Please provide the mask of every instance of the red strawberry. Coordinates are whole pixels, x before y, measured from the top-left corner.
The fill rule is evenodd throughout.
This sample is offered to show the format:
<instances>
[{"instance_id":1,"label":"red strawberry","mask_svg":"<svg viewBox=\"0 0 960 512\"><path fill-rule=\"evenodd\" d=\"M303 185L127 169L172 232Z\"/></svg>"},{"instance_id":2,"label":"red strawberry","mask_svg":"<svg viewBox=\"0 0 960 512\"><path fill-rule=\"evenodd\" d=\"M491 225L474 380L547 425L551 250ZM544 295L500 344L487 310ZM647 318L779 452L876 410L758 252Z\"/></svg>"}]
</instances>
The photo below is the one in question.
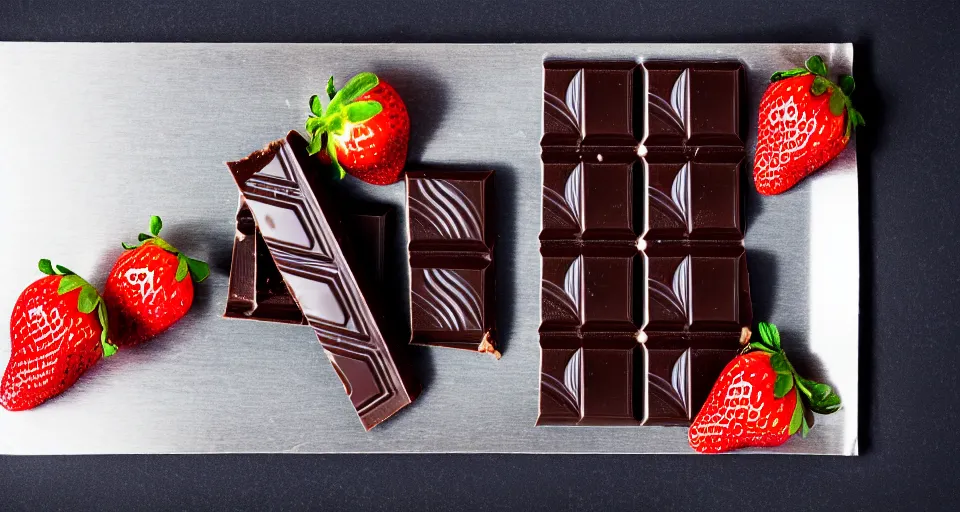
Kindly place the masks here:
<instances>
[{"instance_id":1,"label":"red strawberry","mask_svg":"<svg viewBox=\"0 0 960 512\"><path fill-rule=\"evenodd\" d=\"M690 446L700 453L718 453L745 447L768 447L781 445L800 429L805 438L810 427L805 414L805 406L819 414L830 414L840 408L840 399L829 386L800 377L787 359L781 347L779 333L775 325L760 322L759 329L762 340L749 343L745 350L753 350L738 356L726 366L688 432Z\"/></svg>"},{"instance_id":2,"label":"red strawberry","mask_svg":"<svg viewBox=\"0 0 960 512\"><path fill-rule=\"evenodd\" d=\"M12 411L31 409L66 390L89 368L101 358L114 354L117 348L107 341L108 326L107 313L103 302L95 289L83 279L62 266L53 266L49 259L39 261L39 269L49 275L36 281L25 289L16 301L10 322L11 356L0 385L0 406Z\"/></svg>"},{"instance_id":3,"label":"red strawberry","mask_svg":"<svg viewBox=\"0 0 960 512\"><path fill-rule=\"evenodd\" d=\"M854 129L864 123L862 116L853 108L849 98L855 87L854 79L848 75L840 76L839 86L827 79L827 68L820 56L815 55L806 61L806 67L777 72L771 78L772 82L761 99L758 124L758 139L754 167L754 180L757 191L765 195L779 194L787 190L837 156L845 148Z\"/></svg>"},{"instance_id":4,"label":"red strawberry","mask_svg":"<svg viewBox=\"0 0 960 512\"><path fill-rule=\"evenodd\" d=\"M190 309L194 296L193 281L202 282L209 274L207 263L189 258L158 236L162 226L161 218L153 215L150 222L150 234L140 233L138 245L123 244L126 250L120 257L110 272L105 288L104 298L111 315L111 324L115 326L114 340L120 347L142 342L164 331L182 318Z\"/></svg>"},{"instance_id":5,"label":"red strawberry","mask_svg":"<svg viewBox=\"0 0 960 512\"><path fill-rule=\"evenodd\" d=\"M392 184L399 180L405 164L410 131L409 115L402 100L394 88L371 72L365 72L354 76L338 93L334 88L332 76L328 82L327 91L330 101L324 113L319 97L315 95L310 99L311 114L306 123L306 129L312 138L308 149L311 154L321 153L321 158L333 164L342 179L345 171L365 182L378 185Z\"/></svg>"}]
</instances>

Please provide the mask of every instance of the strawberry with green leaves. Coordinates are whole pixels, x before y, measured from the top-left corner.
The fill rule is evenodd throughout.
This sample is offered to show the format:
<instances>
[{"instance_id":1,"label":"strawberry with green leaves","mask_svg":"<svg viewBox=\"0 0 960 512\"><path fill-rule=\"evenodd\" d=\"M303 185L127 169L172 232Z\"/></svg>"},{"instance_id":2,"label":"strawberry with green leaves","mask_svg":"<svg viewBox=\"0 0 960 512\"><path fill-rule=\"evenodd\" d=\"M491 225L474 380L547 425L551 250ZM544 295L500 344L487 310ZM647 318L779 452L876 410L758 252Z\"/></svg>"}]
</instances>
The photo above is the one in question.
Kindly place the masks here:
<instances>
[{"instance_id":1,"label":"strawberry with green leaves","mask_svg":"<svg viewBox=\"0 0 960 512\"><path fill-rule=\"evenodd\" d=\"M779 333L775 325L760 322L759 327L761 341L750 342L738 356L726 366L711 391L706 402L691 425L688 435L690 446L700 453L719 453L746 447L778 447L799 431L806 437L810 428L806 414L807 409L818 414L831 414L841 407L840 399L830 386L801 377L789 361L781 346Z\"/></svg>"},{"instance_id":2,"label":"strawberry with green leaves","mask_svg":"<svg viewBox=\"0 0 960 512\"><path fill-rule=\"evenodd\" d=\"M815 55L807 60L804 67L774 73L769 86L761 99L758 123L758 137L753 174L755 186L758 192L765 195L781 194L804 178L822 167L841 153L846 146L855 128L864 124L864 118L853 108L850 97L855 88L854 78L848 75L841 76L838 83L829 81L827 68L821 56Z\"/></svg>"},{"instance_id":3,"label":"strawberry with green leaves","mask_svg":"<svg viewBox=\"0 0 960 512\"><path fill-rule=\"evenodd\" d=\"M94 287L70 270L44 259L39 261L39 268L46 276L34 282L24 290L16 301L10 322L11 355L0 385L0 406L12 411L30 409L61 393L74 384L82 374L102 357L108 357L116 352L116 348L108 339L108 314L104 303Z\"/></svg>"},{"instance_id":4,"label":"strawberry with green leaves","mask_svg":"<svg viewBox=\"0 0 960 512\"><path fill-rule=\"evenodd\" d=\"M111 270L105 287L104 298L111 316L111 325L115 326L115 332L112 339L121 347L142 342L161 333L181 319L190 309L194 296L193 282L202 282L209 274L209 268L206 263L188 257L159 236L162 225L161 219L154 215L150 220L150 234L140 233L138 244L123 244L125 250Z\"/></svg>"},{"instance_id":5,"label":"strawberry with green leaves","mask_svg":"<svg viewBox=\"0 0 960 512\"><path fill-rule=\"evenodd\" d=\"M306 122L306 129L310 136L308 151L311 155L320 153L321 159L332 164L342 179L346 172L361 180L375 185L387 185L399 181L405 164L410 132L410 121L406 107L395 89L373 73L365 72L352 77L338 92L335 88L332 76L327 85L328 104L325 111L317 94L309 99L311 113Z\"/></svg>"}]
</instances>

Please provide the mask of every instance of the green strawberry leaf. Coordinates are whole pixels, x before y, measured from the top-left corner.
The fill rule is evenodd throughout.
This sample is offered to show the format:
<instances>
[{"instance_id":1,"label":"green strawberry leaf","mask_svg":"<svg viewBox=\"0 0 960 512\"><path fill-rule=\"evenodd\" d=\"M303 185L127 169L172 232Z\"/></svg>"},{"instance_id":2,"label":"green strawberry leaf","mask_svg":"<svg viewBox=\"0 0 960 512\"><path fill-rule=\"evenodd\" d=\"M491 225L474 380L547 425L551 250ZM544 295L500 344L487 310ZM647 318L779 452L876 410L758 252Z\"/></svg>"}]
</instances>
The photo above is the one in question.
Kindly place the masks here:
<instances>
[{"instance_id":1,"label":"green strawberry leaf","mask_svg":"<svg viewBox=\"0 0 960 512\"><path fill-rule=\"evenodd\" d=\"M162 249L166 251L170 252L174 254L179 254L179 251L174 247L163 239L158 237L153 238L149 241Z\"/></svg>"},{"instance_id":2,"label":"green strawberry leaf","mask_svg":"<svg viewBox=\"0 0 960 512\"><path fill-rule=\"evenodd\" d=\"M776 325L764 322L759 322L758 329L762 340L770 347L778 351L782 350L779 332Z\"/></svg>"},{"instance_id":3,"label":"green strawberry leaf","mask_svg":"<svg viewBox=\"0 0 960 512\"><path fill-rule=\"evenodd\" d=\"M810 430L810 427L805 416L803 416L802 419L802 428L801 430L802 434L802 438L806 438L807 437Z\"/></svg>"},{"instance_id":4,"label":"green strawberry leaf","mask_svg":"<svg viewBox=\"0 0 960 512\"><path fill-rule=\"evenodd\" d=\"M819 414L831 414L839 410L842 405L840 397L834 393L815 403L811 402L810 405L811 410Z\"/></svg>"},{"instance_id":5,"label":"green strawberry leaf","mask_svg":"<svg viewBox=\"0 0 960 512\"><path fill-rule=\"evenodd\" d=\"M814 74L819 76L824 77L828 74L828 70L826 65L820 55L813 55L805 61L805 66L807 70Z\"/></svg>"},{"instance_id":6,"label":"green strawberry leaf","mask_svg":"<svg viewBox=\"0 0 960 512\"><path fill-rule=\"evenodd\" d=\"M794 379L792 374L780 374L778 373L775 381L774 390L774 394L775 398L783 398L787 393L793 389L794 385Z\"/></svg>"},{"instance_id":7,"label":"green strawberry leaf","mask_svg":"<svg viewBox=\"0 0 960 512\"><path fill-rule=\"evenodd\" d=\"M209 276L210 272L209 265L202 261L190 258L187 258L187 263L192 279L196 282L202 282Z\"/></svg>"},{"instance_id":8,"label":"green strawberry leaf","mask_svg":"<svg viewBox=\"0 0 960 512\"><path fill-rule=\"evenodd\" d=\"M838 84L840 88L845 95L850 96L854 92L855 88L855 81L853 77L849 75L842 75L839 80Z\"/></svg>"},{"instance_id":9,"label":"green strawberry leaf","mask_svg":"<svg viewBox=\"0 0 960 512\"><path fill-rule=\"evenodd\" d=\"M76 275L66 275L61 278L57 292L59 296L70 292L85 285L86 283L82 278Z\"/></svg>"},{"instance_id":10,"label":"green strawberry leaf","mask_svg":"<svg viewBox=\"0 0 960 512\"><path fill-rule=\"evenodd\" d=\"M773 349L764 343L753 341L755 342L750 342L749 347L758 350L760 350L764 352L771 353L775 352Z\"/></svg>"},{"instance_id":11,"label":"green strawberry leaf","mask_svg":"<svg viewBox=\"0 0 960 512\"><path fill-rule=\"evenodd\" d=\"M866 125L861 114L851 106L848 103L847 108L847 112L848 116L846 128L845 136L849 137L854 130L859 126Z\"/></svg>"},{"instance_id":12,"label":"green strawberry leaf","mask_svg":"<svg viewBox=\"0 0 960 512\"><path fill-rule=\"evenodd\" d=\"M343 132L344 125L345 123L345 119L341 112L338 111L337 115L333 116L328 116L324 118L325 124L325 130L329 133L339 134Z\"/></svg>"},{"instance_id":13,"label":"green strawberry leaf","mask_svg":"<svg viewBox=\"0 0 960 512\"><path fill-rule=\"evenodd\" d=\"M798 393L797 396L797 400L796 404L791 420L788 433L792 436L801 428L803 420L803 406Z\"/></svg>"},{"instance_id":14,"label":"green strawberry leaf","mask_svg":"<svg viewBox=\"0 0 960 512\"><path fill-rule=\"evenodd\" d=\"M75 275L75 272L67 268L60 265L55 265L56 273L60 275Z\"/></svg>"},{"instance_id":15,"label":"green strawberry leaf","mask_svg":"<svg viewBox=\"0 0 960 512\"><path fill-rule=\"evenodd\" d=\"M102 328L101 337L101 344L103 353L103 357L109 357L115 354L117 350L117 347L108 341L109 322L108 315L105 303L101 300L97 306L98 316Z\"/></svg>"},{"instance_id":16,"label":"green strawberry leaf","mask_svg":"<svg viewBox=\"0 0 960 512\"><path fill-rule=\"evenodd\" d=\"M824 94L830 87L830 81L823 77L819 76L814 79L814 81L811 86L810 91L814 96L818 96Z\"/></svg>"},{"instance_id":17,"label":"green strawberry leaf","mask_svg":"<svg viewBox=\"0 0 960 512\"><path fill-rule=\"evenodd\" d=\"M793 375L792 369L783 352L773 353L770 359L770 362L773 369L778 375Z\"/></svg>"},{"instance_id":18,"label":"green strawberry leaf","mask_svg":"<svg viewBox=\"0 0 960 512\"><path fill-rule=\"evenodd\" d=\"M347 83L331 100L326 111L328 115L332 112L338 112L343 106L352 102L376 87L379 83L379 79L375 74L368 72L362 72L350 79Z\"/></svg>"},{"instance_id":19,"label":"green strawberry leaf","mask_svg":"<svg viewBox=\"0 0 960 512\"><path fill-rule=\"evenodd\" d=\"M47 275L55 275L55 273L50 259L40 259L38 263L38 267L41 272Z\"/></svg>"},{"instance_id":20,"label":"green strawberry leaf","mask_svg":"<svg viewBox=\"0 0 960 512\"><path fill-rule=\"evenodd\" d=\"M138 241L141 242L154 238L153 236L145 233L140 233L138 236Z\"/></svg>"},{"instance_id":21,"label":"green strawberry leaf","mask_svg":"<svg viewBox=\"0 0 960 512\"><path fill-rule=\"evenodd\" d=\"M110 357L114 355L118 350L117 346L102 338L101 343L104 358Z\"/></svg>"},{"instance_id":22,"label":"green strawberry leaf","mask_svg":"<svg viewBox=\"0 0 960 512\"><path fill-rule=\"evenodd\" d=\"M839 396L828 386L822 384L819 386L823 386L827 388L827 392L820 397L810 400L810 404L811 409L820 414L830 414L839 410L842 404ZM814 395L817 395L818 391L814 391Z\"/></svg>"},{"instance_id":23,"label":"green strawberry leaf","mask_svg":"<svg viewBox=\"0 0 960 512\"><path fill-rule=\"evenodd\" d=\"M331 160L333 167L337 171L338 179L343 179L347 173L345 171L338 161L336 149L336 144L333 137L328 137L327 142L327 152Z\"/></svg>"},{"instance_id":24,"label":"green strawberry leaf","mask_svg":"<svg viewBox=\"0 0 960 512\"><path fill-rule=\"evenodd\" d=\"M141 244L129 244L125 242L120 243L124 249L129 250L137 248Z\"/></svg>"},{"instance_id":25,"label":"green strawberry leaf","mask_svg":"<svg viewBox=\"0 0 960 512\"><path fill-rule=\"evenodd\" d=\"M349 104L345 108L347 120L352 123L362 123L372 118L381 112L383 109L382 105L376 101L362 101Z\"/></svg>"},{"instance_id":26,"label":"green strawberry leaf","mask_svg":"<svg viewBox=\"0 0 960 512\"><path fill-rule=\"evenodd\" d=\"M310 111L316 116L320 118L323 114L323 110L322 105L320 99L318 95L312 95L309 100Z\"/></svg>"},{"instance_id":27,"label":"green strawberry leaf","mask_svg":"<svg viewBox=\"0 0 960 512\"><path fill-rule=\"evenodd\" d=\"M323 145L324 133L319 132L313 134L309 144L307 144L307 155L315 155L323 150Z\"/></svg>"},{"instance_id":28,"label":"green strawberry leaf","mask_svg":"<svg viewBox=\"0 0 960 512\"><path fill-rule=\"evenodd\" d=\"M863 126L866 124L861 114L856 110L851 107L848 107L848 114L852 123L855 128L859 126Z\"/></svg>"},{"instance_id":29,"label":"green strawberry leaf","mask_svg":"<svg viewBox=\"0 0 960 512\"><path fill-rule=\"evenodd\" d=\"M797 68L793 69L775 72L771 77L771 82L776 82L787 78L809 74L809 72L804 68Z\"/></svg>"},{"instance_id":30,"label":"green strawberry leaf","mask_svg":"<svg viewBox=\"0 0 960 512\"><path fill-rule=\"evenodd\" d=\"M162 221L159 216L153 215L155 216L151 216L150 221L149 229L151 234L158 236L162 227Z\"/></svg>"},{"instance_id":31,"label":"green strawberry leaf","mask_svg":"<svg viewBox=\"0 0 960 512\"><path fill-rule=\"evenodd\" d=\"M824 400L828 397L833 394L833 390L829 385L820 383L814 383L811 392L811 400L814 402L819 402Z\"/></svg>"},{"instance_id":32,"label":"green strawberry leaf","mask_svg":"<svg viewBox=\"0 0 960 512\"><path fill-rule=\"evenodd\" d=\"M821 414L829 414L835 412L841 408L841 399L829 385L798 377L797 386L803 393L808 406L815 412Z\"/></svg>"},{"instance_id":33,"label":"green strawberry leaf","mask_svg":"<svg viewBox=\"0 0 960 512\"><path fill-rule=\"evenodd\" d=\"M325 131L325 124L322 118L318 117L308 117L308 118L305 124L305 128L308 133L313 136L319 132Z\"/></svg>"},{"instance_id":34,"label":"green strawberry leaf","mask_svg":"<svg viewBox=\"0 0 960 512\"><path fill-rule=\"evenodd\" d=\"M335 97L337 92L335 86L334 82L334 78L332 75L327 82L326 91L329 100L331 100Z\"/></svg>"},{"instance_id":35,"label":"green strawberry leaf","mask_svg":"<svg viewBox=\"0 0 960 512\"><path fill-rule=\"evenodd\" d=\"M843 93L839 88L835 88L830 98L829 103L829 108L832 114L836 116L842 115L846 104L846 99Z\"/></svg>"},{"instance_id":36,"label":"green strawberry leaf","mask_svg":"<svg viewBox=\"0 0 960 512\"><path fill-rule=\"evenodd\" d=\"M87 314L93 312L100 302L100 298L96 290L90 285L85 283L81 288L78 301L78 310L82 313Z\"/></svg>"},{"instance_id":37,"label":"green strawberry leaf","mask_svg":"<svg viewBox=\"0 0 960 512\"><path fill-rule=\"evenodd\" d=\"M189 272L189 265L186 257L182 254L177 254L178 263L178 267L175 276L176 281L179 282L183 281L187 276Z\"/></svg>"}]
</instances>

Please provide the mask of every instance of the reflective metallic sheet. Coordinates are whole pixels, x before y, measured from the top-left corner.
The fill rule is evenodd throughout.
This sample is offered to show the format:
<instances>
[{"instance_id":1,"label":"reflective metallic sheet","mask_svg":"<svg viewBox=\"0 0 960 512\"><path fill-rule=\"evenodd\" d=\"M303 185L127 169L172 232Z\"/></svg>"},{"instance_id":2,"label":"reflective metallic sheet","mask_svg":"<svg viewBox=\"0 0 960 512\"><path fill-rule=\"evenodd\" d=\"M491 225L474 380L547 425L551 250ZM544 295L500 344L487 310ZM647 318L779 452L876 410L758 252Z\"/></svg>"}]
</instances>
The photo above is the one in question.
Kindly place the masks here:
<instances>
[{"instance_id":1,"label":"reflective metallic sheet","mask_svg":"<svg viewBox=\"0 0 960 512\"><path fill-rule=\"evenodd\" d=\"M188 254L212 262L212 278L200 286L193 313L161 338L100 363L65 394L28 413L0 412L0 452L17 454L220 452L534 452L690 453L684 428L536 428L538 374L540 163L542 61L544 57L738 59L747 67L748 134L755 134L756 105L772 71L794 67L813 52L824 55L833 72L851 71L851 44L671 45L642 44L532 45L56 44L0 42L0 234L0 312L10 312L20 291L38 276L35 265L41 256L69 266L100 286L123 241L144 230L150 213L164 217L168 239ZM414 405L369 433L364 433L333 371L308 327L222 320L238 192L222 162L242 157L303 123L309 95L320 92L331 73L341 80L368 68L381 74L401 91L414 119L411 161L496 170L501 216L497 251L503 360L444 349L415 349L424 366L425 392ZM747 243L756 318L779 324L796 363L835 385L846 404L840 413L818 419L808 439L795 438L771 453L857 454L859 264L855 142L824 171L783 196L761 199L745 176ZM344 184L360 194L402 207L403 184L377 189L351 179ZM2 342L0 361L6 361L10 346Z\"/></svg>"}]
</instances>

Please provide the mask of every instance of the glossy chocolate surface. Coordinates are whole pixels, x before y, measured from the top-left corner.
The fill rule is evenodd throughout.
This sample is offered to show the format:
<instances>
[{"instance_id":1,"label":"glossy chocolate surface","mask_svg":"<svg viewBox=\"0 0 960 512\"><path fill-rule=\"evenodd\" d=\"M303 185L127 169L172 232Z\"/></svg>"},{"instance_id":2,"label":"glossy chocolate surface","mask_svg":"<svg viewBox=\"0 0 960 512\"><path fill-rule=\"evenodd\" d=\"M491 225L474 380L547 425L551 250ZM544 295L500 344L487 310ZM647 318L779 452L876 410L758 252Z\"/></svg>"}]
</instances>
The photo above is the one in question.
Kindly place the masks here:
<instances>
[{"instance_id":1,"label":"glossy chocolate surface","mask_svg":"<svg viewBox=\"0 0 960 512\"><path fill-rule=\"evenodd\" d=\"M493 171L451 171L429 170L406 172L406 183L408 214L411 292L411 343L494 353L496 357L494 298L495 284L493 253L495 234L492 218L493 211Z\"/></svg>"},{"instance_id":2,"label":"glossy chocolate surface","mask_svg":"<svg viewBox=\"0 0 960 512\"><path fill-rule=\"evenodd\" d=\"M240 161L227 164L253 217L273 260L309 325L313 328L336 371L364 427L369 430L412 402L421 391L400 344L387 342L390 331L380 324L379 305L375 294L364 295L347 256L351 251L349 238L342 236L347 227L335 210L335 204L316 181L322 175L318 159L308 156L304 139L295 132Z\"/></svg>"},{"instance_id":3,"label":"glossy chocolate surface","mask_svg":"<svg viewBox=\"0 0 960 512\"><path fill-rule=\"evenodd\" d=\"M696 414L723 367L737 354L742 328L751 324L752 314L741 216L740 165L744 152L740 124L741 64L728 62L648 62L639 67L632 62L550 62L544 62L543 227L540 235L542 266L540 425L687 425Z\"/></svg>"},{"instance_id":4,"label":"glossy chocolate surface","mask_svg":"<svg viewBox=\"0 0 960 512\"><path fill-rule=\"evenodd\" d=\"M274 322L306 324L306 320L283 280L255 223L252 212L241 198L237 216L237 225L229 281L229 293L224 317ZM392 231L393 216L392 208L383 205L345 206L340 209L352 235L351 241L357 249L351 264L355 268L369 269L374 285L381 286L385 273L386 249L389 245L389 235Z\"/></svg>"}]
</instances>

